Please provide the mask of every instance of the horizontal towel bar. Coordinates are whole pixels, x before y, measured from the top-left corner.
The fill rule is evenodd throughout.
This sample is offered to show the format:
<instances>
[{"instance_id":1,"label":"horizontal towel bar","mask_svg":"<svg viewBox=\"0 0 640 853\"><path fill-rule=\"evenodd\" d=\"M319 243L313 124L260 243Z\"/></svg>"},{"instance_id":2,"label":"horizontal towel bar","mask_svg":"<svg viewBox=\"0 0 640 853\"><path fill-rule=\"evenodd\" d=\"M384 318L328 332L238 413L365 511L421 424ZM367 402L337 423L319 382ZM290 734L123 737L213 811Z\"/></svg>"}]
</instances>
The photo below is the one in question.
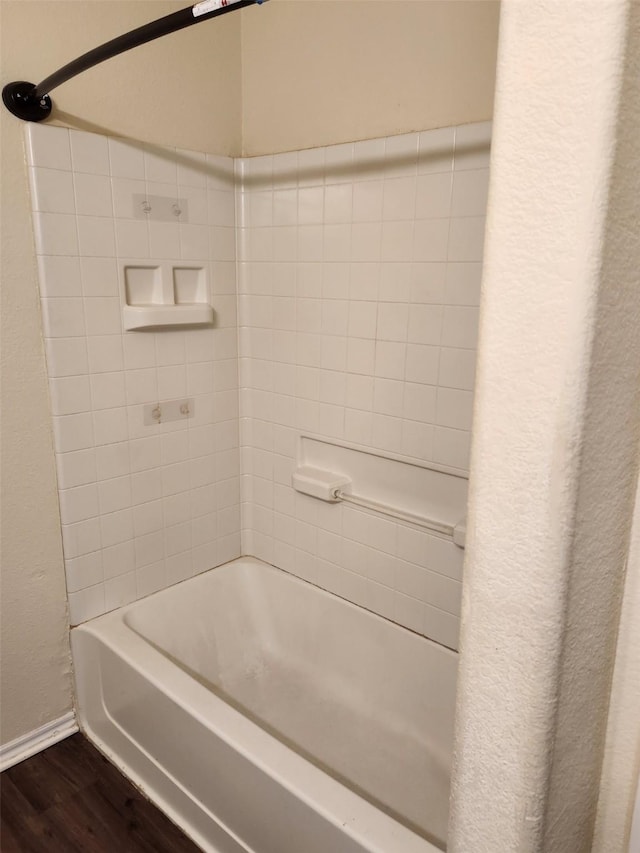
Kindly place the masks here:
<instances>
[{"instance_id":1,"label":"horizontal towel bar","mask_svg":"<svg viewBox=\"0 0 640 853\"><path fill-rule=\"evenodd\" d=\"M376 511L397 519L403 521L411 523L441 534L453 539L454 535L454 526L444 523L419 515L401 510L373 500L367 499L357 495L345 492L340 489L334 489L333 496L336 500L350 503L359 507Z\"/></svg>"}]
</instances>

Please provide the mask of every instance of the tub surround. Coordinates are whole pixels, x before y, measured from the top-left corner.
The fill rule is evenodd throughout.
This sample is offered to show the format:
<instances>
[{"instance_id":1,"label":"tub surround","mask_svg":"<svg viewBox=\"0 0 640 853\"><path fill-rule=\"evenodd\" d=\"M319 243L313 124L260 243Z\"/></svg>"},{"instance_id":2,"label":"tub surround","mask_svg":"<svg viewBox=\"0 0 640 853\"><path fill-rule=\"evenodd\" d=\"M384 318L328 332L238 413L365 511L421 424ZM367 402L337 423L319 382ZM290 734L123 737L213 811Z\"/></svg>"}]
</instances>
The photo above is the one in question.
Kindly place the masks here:
<instances>
[{"instance_id":1,"label":"tub surround","mask_svg":"<svg viewBox=\"0 0 640 853\"><path fill-rule=\"evenodd\" d=\"M229 158L159 148L56 127L30 126L26 132L40 278L40 289L53 420L67 586L72 624L77 624L240 555L240 525L234 203L233 161ZM206 272L207 300L215 302L215 326L123 332L124 267L200 268ZM133 199L137 194L181 199L188 204L188 222L141 218ZM192 418L146 425L144 407L161 401L192 399Z\"/></svg>"},{"instance_id":2,"label":"tub surround","mask_svg":"<svg viewBox=\"0 0 640 853\"><path fill-rule=\"evenodd\" d=\"M243 554L253 554L452 648L457 644L463 550L438 535L354 506L323 507L290 487L299 434L466 475L472 394L490 126L484 123L279 155L239 160L142 144L54 127L29 126L27 137L71 619L74 625ZM123 332L124 268L199 269L199 300L214 305L214 326ZM145 425L157 402L193 404L193 411L183 420ZM143 196L157 203L160 219L142 217L133 202ZM175 198L184 214L167 222L164 200Z\"/></svg>"}]
</instances>

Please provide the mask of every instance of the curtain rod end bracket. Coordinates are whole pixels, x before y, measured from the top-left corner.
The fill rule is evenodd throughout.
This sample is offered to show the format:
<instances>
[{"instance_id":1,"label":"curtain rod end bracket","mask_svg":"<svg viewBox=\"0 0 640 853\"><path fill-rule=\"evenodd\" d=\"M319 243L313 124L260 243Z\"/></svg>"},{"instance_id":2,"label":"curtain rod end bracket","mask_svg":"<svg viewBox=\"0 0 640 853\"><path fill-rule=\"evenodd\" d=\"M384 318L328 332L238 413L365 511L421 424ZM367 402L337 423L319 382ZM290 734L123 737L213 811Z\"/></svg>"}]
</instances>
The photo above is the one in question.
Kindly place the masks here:
<instances>
[{"instance_id":1,"label":"curtain rod end bracket","mask_svg":"<svg viewBox=\"0 0 640 853\"><path fill-rule=\"evenodd\" d=\"M33 96L36 86L26 81L17 81L5 85L2 91L2 99L5 106L12 114L25 121L38 122L48 118L52 110L52 103L49 95Z\"/></svg>"}]
</instances>

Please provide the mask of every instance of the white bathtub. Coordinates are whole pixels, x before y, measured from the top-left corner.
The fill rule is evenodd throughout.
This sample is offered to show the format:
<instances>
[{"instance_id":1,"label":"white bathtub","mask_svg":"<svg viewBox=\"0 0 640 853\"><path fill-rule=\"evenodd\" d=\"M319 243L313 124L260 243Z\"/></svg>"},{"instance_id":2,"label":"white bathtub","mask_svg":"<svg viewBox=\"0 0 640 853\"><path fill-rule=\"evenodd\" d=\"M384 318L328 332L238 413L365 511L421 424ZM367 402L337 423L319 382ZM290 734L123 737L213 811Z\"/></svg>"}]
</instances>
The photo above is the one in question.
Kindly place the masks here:
<instances>
[{"instance_id":1,"label":"white bathtub","mask_svg":"<svg viewBox=\"0 0 640 853\"><path fill-rule=\"evenodd\" d=\"M204 850L223 853L433 853L446 837L457 654L257 560L245 557L72 630L80 725L87 735Z\"/></svg>"}]
</instances>

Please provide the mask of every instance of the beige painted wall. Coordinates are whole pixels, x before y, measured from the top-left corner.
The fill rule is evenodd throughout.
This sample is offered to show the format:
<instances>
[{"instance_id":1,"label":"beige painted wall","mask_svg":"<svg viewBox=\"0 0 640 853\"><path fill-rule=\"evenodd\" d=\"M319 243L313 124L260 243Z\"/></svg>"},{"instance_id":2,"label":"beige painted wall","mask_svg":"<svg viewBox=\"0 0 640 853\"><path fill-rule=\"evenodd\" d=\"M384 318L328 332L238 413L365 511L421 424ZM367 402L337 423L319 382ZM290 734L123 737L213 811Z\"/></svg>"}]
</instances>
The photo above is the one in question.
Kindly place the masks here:
<instances>
[{"instance_id":1,"label":"beige painted wall","mask_svg":"<svg viewBox=\"0 0 640 853\"><path fill-rule=\"evenodd\" d=\"M243 92L243 150L247 156L285 151L491 119L498 30L499 3L490 0L273 0L257 14L244 19L242 28Z\"/></svg>"},{"instance_id":2,"label":"beige painted wall","mask_svg":"<svg viewBox=\"0 0 640 853\"><path fill-rule=\"evenodd\" d=\"M2 149L1 190L2 205L1 284L2 399L0 405L2 421L2 522L0 687L1 691L0 742L5 743L64 714L71 706L70 660L67 633L66 603L50 420L46 387L31 219L27 204L27 185L17 124L2 115L0 128Z\"/></svg>"},{"instance_id":3,"label":"beige painted wall","mask_svg":"<svg viewBox=\"0 0 640 853\"><path fill-rule=\"evenodd\" d=\"M37 287L36 266L23 145L23 123L0 109L2 141L2 256L1 275L2 315L2 551L1 744L60 716L71 708L71 685L66 602L51 428ZM54 91L59 124L218 153L238 153L240 142L240 18L232 15L222 20L203 23L110 61ZM40 80L70 59L115 35L186 5L182 2L34 2L3 0L0 4L2 83L16 79Z\"/></svg>"},{"instance_id":4,"label":"beige painted wall","mask_svg":"<svg viewBox=\"0 0 640 853\"><path fill-rule=\"evenodd\" d=\"M240 150L241 110L240 64L240 17L260 11L253 9L202 23L129 51L79 75L54 91L54 123L81 129L232 156ZM181 0L95 0L85 3L63 0L0 0L2 19L2 82L21 78L37 82L83 52L143 24L186 6Z\"/></svg>"}]
</instances>

